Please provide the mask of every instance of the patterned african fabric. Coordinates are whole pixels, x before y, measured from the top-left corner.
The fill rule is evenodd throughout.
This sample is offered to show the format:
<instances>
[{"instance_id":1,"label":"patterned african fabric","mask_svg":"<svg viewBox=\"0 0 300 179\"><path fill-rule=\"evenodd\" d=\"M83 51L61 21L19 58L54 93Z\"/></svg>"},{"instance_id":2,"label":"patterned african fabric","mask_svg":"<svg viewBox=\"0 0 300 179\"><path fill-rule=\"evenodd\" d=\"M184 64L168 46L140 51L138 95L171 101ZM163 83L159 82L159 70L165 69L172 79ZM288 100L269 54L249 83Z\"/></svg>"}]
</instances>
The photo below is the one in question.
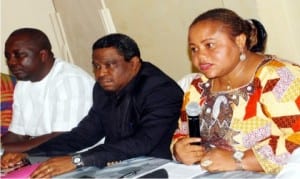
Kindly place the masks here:
<instances>
[{"instance_id":1,"label":"patterned african fabric","mask_svg":"<svg viewBox=\"0 0 300 179\"><path fill-rule=\"evenodd\" d=\"M17 81L15 77L7 74L1 73L1 135L2 135L7 132L9 126L12 118L12 111L13 95L14 89L16 82Z\"/></svg>"},{"instance_id":2,"label":"patterned african fabric","mask_svg":"<svg viewBox=\"0 0 300 179\"><path fill-rule=\"evenodd\" d=\"M188 103L195 101L202 107L202 113L200 117L200 129L202 141L207 144L212 144L217 147L233 151L236 150L244 151L252 149L258 161L266 173L278 173L282 167L288 160L292 151L300 145L300 69L299 65L294 64L276 59L276 57L268 56L260 65L257 69L250 83L239 88L233 89L228 91L216 92L211 92L211 81L200 74L192 75L193 79L190 84L185 93L183 104L181 110L181 116L179 122L179 127L174 134L172 144L180 137L188 135L188 123L185 108Z\"/></svg>"}]
</instances>

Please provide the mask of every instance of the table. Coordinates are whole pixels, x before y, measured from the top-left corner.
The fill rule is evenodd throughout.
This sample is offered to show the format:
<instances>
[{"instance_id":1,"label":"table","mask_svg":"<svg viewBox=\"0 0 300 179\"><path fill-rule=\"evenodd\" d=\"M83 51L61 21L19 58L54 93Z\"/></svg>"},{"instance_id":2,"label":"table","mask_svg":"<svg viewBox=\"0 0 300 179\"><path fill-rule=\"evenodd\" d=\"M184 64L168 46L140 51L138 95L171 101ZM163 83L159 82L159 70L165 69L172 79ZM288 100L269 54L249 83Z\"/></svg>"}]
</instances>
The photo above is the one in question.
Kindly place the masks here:
<instances>
[{"instance_id":1,"label":"table","mask_svg":"<svg viewBox=\"0 0 300 179\"><path fill-rule=\"evenodd\" d=\"M206 179L213 178L275 178L275 176L268 174L245 171L222 172L218 173L209 173L201 169L200 165L189 166L177 163L169 160L150 157L139 157L137 158L129 159L121 162L121 163L108 167L101 169L96 168L98 167L87 167L81 168L71 172L54 177L54 178L58 179L63 178L142 178L149 178L149 176L152 178L191 178L195 179L200 178L208 178Z\"/></svg>"}]
</instances>

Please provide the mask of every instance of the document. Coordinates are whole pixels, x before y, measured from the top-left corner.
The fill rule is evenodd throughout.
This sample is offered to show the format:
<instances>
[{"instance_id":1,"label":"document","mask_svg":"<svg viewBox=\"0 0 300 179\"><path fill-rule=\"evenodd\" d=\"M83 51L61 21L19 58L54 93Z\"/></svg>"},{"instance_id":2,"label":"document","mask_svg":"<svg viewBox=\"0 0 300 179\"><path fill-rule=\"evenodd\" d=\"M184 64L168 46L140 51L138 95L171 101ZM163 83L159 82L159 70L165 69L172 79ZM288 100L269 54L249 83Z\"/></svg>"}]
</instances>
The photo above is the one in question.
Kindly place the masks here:
<instances>
[{"instance_id":1,"label":"document","mask_svg":"<svg viewBox=\"0 0 300 179\"><path fill-rule=\"evenodd\" d=\"M1 176L2 179L15 178L29 179L31 177L29 177L32 172L39 166L38 162L37 164L28 165L11 172L10 172L5 175Z\"/></svg>"}]
</instances>

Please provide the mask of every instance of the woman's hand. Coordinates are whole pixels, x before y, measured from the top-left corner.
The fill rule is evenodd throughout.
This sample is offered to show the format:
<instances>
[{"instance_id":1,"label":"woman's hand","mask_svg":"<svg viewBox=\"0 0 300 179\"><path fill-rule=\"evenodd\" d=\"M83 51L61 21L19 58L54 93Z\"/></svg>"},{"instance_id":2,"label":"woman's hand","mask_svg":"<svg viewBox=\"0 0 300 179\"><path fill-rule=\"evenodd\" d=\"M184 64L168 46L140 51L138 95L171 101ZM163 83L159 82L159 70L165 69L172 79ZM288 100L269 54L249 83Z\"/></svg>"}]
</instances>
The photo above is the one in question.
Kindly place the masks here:
<instances>
[{"instance_id":1,"label":"woman's hand","mask_svg":"<svg viewBox=\"0 0 300 179\"><path fill-rule=\"evenodd\" d=\"M56 157L49 159L41 164L31 175L30 177L33 178L50 178L54 176L68 172L73 170L77 167L73 164L71 156L63 156L61 157Z\"/></svg>"},{"instance_id":2,"label":"woman's hand","mask_svg":"<svg viewBox=\"0 0 300 179\"><path fill-rule=\"evenodd\" d=\"M199 138L195 138L183 137L185 138L178 139L178 140L174 145L173 149L173 153L177 161L178 161L185 164L190 165L200 162L201 158L203 157L205 153L205 148L202 146L198 145L194 145L191 143L201 142L201 139Z\"/></svg>"},{"instance_id":3,"label":"woman's hand","mask_svg":"<svg viewBox=\"0 0 300 179\"><path fill-rule=\"evenodd\" d=\"M232 171L237 169L237 165L233 157L233 151L229 151L224 149L216 148L212 148L211 150L207 152L203 158L202 157L200 166L210 172L217 172L228 171Z\"/></svg>"},{"instance_id":4,"label":"woman's hand","mask_svg":"<svg viewBox=\"0 0 300 179\"><path fill-rule=\"evenodd\" d=\"M27 154L23 153L12 153L8 152L10 153L5 153L1 158L1 169L5 169L15 167L16 165L20 165L20 161L21 163L27 156Z\"/></svg>"}]
</instances>

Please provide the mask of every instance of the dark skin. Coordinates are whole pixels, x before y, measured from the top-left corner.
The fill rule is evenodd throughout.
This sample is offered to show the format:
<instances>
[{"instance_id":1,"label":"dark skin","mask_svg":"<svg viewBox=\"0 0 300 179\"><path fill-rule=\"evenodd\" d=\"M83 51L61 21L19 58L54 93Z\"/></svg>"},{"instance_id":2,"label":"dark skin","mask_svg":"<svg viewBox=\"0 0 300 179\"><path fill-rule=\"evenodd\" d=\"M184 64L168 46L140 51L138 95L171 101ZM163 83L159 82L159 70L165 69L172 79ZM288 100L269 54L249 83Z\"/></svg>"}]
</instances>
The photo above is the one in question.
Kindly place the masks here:
<instances>
[{"instance_id":1,"label":"dark skin","mask_svg":"<svg viewBox=\"0 0 300 179\"><path fill-rule=\"evenodd\" d=\"M18 80L35 82L41 80L48 74L52 67L54 62L54 58L51 52L51 49L40 49L39 45L34 42L30 37L24 34L17 34L9 37L5 44L5 55L9 69L12 73ZM24 154L16 153L26 151L37 146L42 143L60 134L62 132L55 132L41 136L31 138L31 136L22 135L16 134L12 132L9 132L2 136L1 137L1 144L5 151L5 154L1 158L1 168L6 168L12 166L23 158Z\"/></svg>"},{"instance_id":2,"label":"dark skin","mask_svg":"<svg viewBox=\"0 0 300 179\"><path fill-rule=\"evenodd\" d=\"M189 34L188 38L189 42L189 47L192 54L192 63L199 71L207 77L214 80L214 84L213 91L221 91L226 90L226 84L229 80L233 88L236 88L249 83L255 71L257 66L263 58L263 56L253 53L246 49L246 36L242 34L235 37L231 37L229 32L223 29L221 22L205 20L193 25L189 30ZM195 146L190 143L201 141L201 138L195 138L183 137L175 142L173 149L173 154L178 161L188 165L191 165L197 163L202 164L206 161L212 161L208 166L201 166L210 172L217 172L238 170L239 166L235 161L233 157L233 151L220 148L213 148L207 151L203 146ZM255 171L259 172L263 171L252 150L250 149L246 151L241 163L244 170ZM247 60L241 61L239 57L241 50L247 55ZM242 76L244 78L237 78L240 76L242 71L244 72Z\"/></svg>"},{"instance_id":3,"label":"dark skin","mask_svg":"<svg viewBox=\"0 0 300 179\"><path fill-rule=\"evenodd\" d=\"M92 56L92 63L93 65L95 78L100 85L107 91L118 93L121 90L135 77L139 70L141 66L141 60L137 57L133 57L129 61L125 61L124 57L114 48L102 48L94 50ZM71 171L76 169L76 167L72 161L71 156L60 156L51 158L44 162L31 174L31 178L48 178ZM108 165L115 163L113 161L112 163L108 163Z\"/></svg>"},{"instance_id":4,"label":"dark skin","mask_svg":"<svg viewBox=\"0 0 300 179\"><path fill-rule=\"evenodd\" d=\"M48 49L42 49L36 44L30 38L25 35L20 34L12 36L6 41L5 46L5 55L9 69L16 77L19 80L35 82L41 80L48 74L52 67L54 62L54 58Z\"/></svg>"},{"instance_id":5,"label":"dark skin","mask_svg":"<svg viewBox=\"0 0 300 179\"><path fill-rule=\"evenodd\" d=\"M233 151L225 150L227 149L215 148L207 151L203 146L195 145L191 144L202 140L198 138L183 137L177 141L174 145L173 149L173 153L177 161L178 161L187 165L190 165L198 163L199 164L207 160L213 161L211 162L213 163L205 167L200 166L210 172L215 172L232 171L237 170L239 166L238 166L233 157ZM242 165L244 170L262 172L263 170L257 160L252 150L247 150L244 157L242 161Z\"/></svg>"}]
</instances>

